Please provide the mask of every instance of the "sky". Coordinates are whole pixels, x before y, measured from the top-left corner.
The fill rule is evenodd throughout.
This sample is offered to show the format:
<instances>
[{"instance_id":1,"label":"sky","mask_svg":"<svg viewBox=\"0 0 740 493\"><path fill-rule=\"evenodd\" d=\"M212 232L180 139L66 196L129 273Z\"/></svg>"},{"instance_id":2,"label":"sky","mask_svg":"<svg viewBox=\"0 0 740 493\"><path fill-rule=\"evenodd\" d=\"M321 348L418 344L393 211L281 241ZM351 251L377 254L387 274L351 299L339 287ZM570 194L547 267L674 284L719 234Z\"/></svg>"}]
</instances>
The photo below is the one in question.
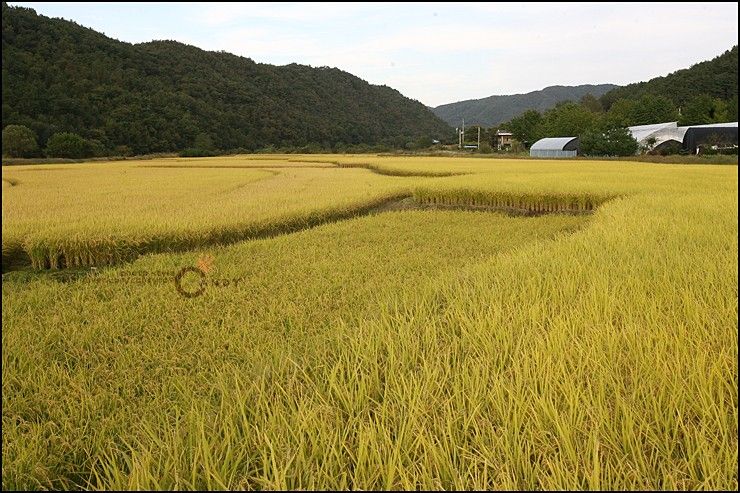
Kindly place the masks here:
<instances>
[{"instance_id":1,"label":"sky","mask_svg":"<svg viewBox=\"0 0 740 493\"><path fill-rule=\"evenodd\" d=\"M374 84L385 84L429 106L496 95L524 93L550 86L609 83L622 85L663 75L715 57L738 43L738 3L575 4L457 3L247 3L243 4L83 3L8 2L35 9L39 14L71 20L122 41L136 43L160 39L176 40L207 50L231 52L264 63L282 65L290 63L337 67Z\"/></svg>"}]
</instances>

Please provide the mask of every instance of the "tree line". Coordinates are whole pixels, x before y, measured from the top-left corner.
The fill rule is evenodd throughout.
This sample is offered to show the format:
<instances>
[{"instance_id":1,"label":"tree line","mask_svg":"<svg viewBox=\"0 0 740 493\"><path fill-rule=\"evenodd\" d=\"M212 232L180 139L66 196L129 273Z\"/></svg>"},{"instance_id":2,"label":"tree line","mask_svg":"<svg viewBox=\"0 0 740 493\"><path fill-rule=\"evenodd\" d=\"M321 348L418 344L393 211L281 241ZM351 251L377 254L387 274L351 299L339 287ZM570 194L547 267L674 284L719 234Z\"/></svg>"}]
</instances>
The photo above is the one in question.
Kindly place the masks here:
<instances>
[{"instance_id":1,"label":"tree line","mask_svg":"<svg viewBox=\"0 0 740 493\"><path fill-rule=\"evenodd\" d=\"M604 100L586 94L579 102L564 102L542 113L535 110L529 110L499 126L482 129L484 142L493 149L496 145L496 132L500 130L510 131L516 141L514 150L523 150L541 138L550 137L580 137L580 152L585 155L631 155L638 151L637 144L626 127L676 121L680 125L696 125L737 121L737 94L727 100L704 94L700 94L692 98L681 108L666 96L645 94L635 99L620 99L613 101L607 109ZM477 127L471 127L470 135L476 135ZM677 150L665 147L664 152Z\"/></svg>"}]
</instances>

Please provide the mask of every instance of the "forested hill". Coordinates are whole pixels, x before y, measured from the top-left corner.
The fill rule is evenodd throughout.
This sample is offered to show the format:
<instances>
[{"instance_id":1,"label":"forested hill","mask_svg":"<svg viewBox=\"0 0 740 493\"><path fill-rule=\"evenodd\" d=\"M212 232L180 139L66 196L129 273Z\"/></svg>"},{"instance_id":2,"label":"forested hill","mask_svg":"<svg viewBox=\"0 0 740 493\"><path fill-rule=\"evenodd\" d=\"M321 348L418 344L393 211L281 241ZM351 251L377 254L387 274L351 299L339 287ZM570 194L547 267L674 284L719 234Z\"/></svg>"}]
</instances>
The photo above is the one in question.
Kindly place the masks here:
<instances>
[{"instance_id":1,"label":"forested hill","mask_svg":"<svg viewBox=\"0 0 740 493\"><path fill-rule=\"evenodd\" d=\"M738 86L738 45L713 59L696 64L686 69L682 69L662 77L657 77L645 82L636 83L616 88L603 95L601 99L603 105L607 110L617 99L628 99L635 100L645 95L662 96L669 98L676 106L681 107L700 96L707 96L725 101L737 106Z\"/></svg>"},{"instance_id":2,"label":"forested hill","mask_svg":"<svg viewBox=\"0 0 740 493\"><path fill-rule=\"evenodd\" d=\"M12 124L26 125L36 133L41 146L56 132L75 132L109 151L126 146L135 154L179 150L196 145L196 140L218 149L255 149L267 146L299 146L317 144L326 147L338 144L401 145L419 139L439 138L453 131L421 103L407 98L390 87L372 85L346 72L333 68L315 68L294 64L283 66L263 64L224 52L210 52L172 41L157 41L135 45L111 39L102 34L69 21L41 16L31 9L8 6L2 3L2 127Z\"/></svg>"},{"instance_id":3,"label":"forested hill","mask_svg":"<svg viewBox=\"0 0 740 493\"><path fill-rule=\"evenodd\" d=\"M480 99L461 101L439 106L433 109L434 113L452 126L459 126L463 117L467 123L488 126L498 125L520 115L528 110L535 110L541 112L553 108L556 104L567 101L578 101L588 93L597 98L617 86L610 84L602 84L600 85L561 86L552 86L525 94L505 95L496 95Z\"/></svg>"}]
</instances>

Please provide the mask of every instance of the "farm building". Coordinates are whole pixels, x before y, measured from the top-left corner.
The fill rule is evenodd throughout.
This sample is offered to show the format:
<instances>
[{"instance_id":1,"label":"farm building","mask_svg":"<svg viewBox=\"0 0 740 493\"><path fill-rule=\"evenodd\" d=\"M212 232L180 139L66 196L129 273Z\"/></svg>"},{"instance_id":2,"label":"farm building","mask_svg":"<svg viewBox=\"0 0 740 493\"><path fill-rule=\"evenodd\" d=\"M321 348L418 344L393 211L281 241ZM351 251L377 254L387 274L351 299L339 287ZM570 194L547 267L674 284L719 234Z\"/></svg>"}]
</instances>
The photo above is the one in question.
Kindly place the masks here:
<instances>
[{"instance_id":1,"label":"farm building","mask_svg":"<svg viewBox=\"0 0 740 493\"><path fill-rule=\"evenodd\" d=\"M678 128L687 128L683 137L683 147L691 153L697 153L700 145L706 145L722 147L730 147L738 145L738 122L731 122L729 123L722 123L684 127Z\"/></svg>"},{"instance_id":2,"label":"farm building","mask_svg":"<svg viewBox=\"0 0 740 493\"><path fill-rule=\"evenodd\" d=\"M704 144L713 145L737 145L738 141L737 122L677 127L677 122L663 123L628 127L628 129L643 150L657 150L661 147L672 144L679 145L685 150L692 154L696 153L699 146Z\"/></svg>"},{"instance_id":3,"label":"farm building","mask_svg":"<svg viewBox=\"0 0 740 493\"><path fill-rule=\"evenodd\" d=\"M656 124L632 126L627 128L638 143L640 150L656 150L663 146L673 144L683 146L683 136L685 133L685 128L679 129L677 122L669 122Z\"/></svg>"},{"instance_id":4,"label":"farm building","mask_svg":"<svg viewBox=\"0 0 740 493\"><path fill-rule=\"evenodd\" d=\"M643 141L654 134L667 129L676 129L678 126L678 122L668 122L664 123L630 126L628 129L637 142Z\"/></svg>"},{"instance_id":5,"label":"farm building","mask_svg":"<svg viewBox=\"0 0 740 493\"><path fill-rule=\"evenodd\" d=\"M532 145L530 149L530 157L576 157L579 145L579 139L576 137L558 137L556 138L544 138L539 140Z\"/></svg>"},{"instance_id":6,"label":"farm building","mask_svg":"<svg viewBox=\"0 0 740 493\"><path fill-rule=\"evenodd\" d=\"M496 139L497 149L502 150L511 148L513 135L511 132L505 131L496 131Z\"/></svg>"}]
</instances>

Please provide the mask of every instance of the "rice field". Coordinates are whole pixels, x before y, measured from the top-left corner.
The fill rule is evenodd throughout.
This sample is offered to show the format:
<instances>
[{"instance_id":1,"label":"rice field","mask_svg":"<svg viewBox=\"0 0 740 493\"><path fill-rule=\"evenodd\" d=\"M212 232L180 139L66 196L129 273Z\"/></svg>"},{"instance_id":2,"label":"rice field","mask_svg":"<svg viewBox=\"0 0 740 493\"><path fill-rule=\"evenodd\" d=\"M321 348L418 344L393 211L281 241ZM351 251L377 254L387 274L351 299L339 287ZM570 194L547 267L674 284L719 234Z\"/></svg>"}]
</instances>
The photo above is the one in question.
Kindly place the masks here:
<instances>
[{"instance_id":1,"label":"rice field","mask_svg":"<svg viewBox=\"0 0 740 493\"><path fill-rule=\"evenodd\" d=\"M413 157L292 155L131 161L111 163L3 167L3 414L2 489L738 489L737 167L616 162L499 160ZM204 290L189 298L177 291L174 276L189 266L203 273L177 286ZM402 199L416 206L401 211L386 206Z\"/></svg>"}]
</instances>

